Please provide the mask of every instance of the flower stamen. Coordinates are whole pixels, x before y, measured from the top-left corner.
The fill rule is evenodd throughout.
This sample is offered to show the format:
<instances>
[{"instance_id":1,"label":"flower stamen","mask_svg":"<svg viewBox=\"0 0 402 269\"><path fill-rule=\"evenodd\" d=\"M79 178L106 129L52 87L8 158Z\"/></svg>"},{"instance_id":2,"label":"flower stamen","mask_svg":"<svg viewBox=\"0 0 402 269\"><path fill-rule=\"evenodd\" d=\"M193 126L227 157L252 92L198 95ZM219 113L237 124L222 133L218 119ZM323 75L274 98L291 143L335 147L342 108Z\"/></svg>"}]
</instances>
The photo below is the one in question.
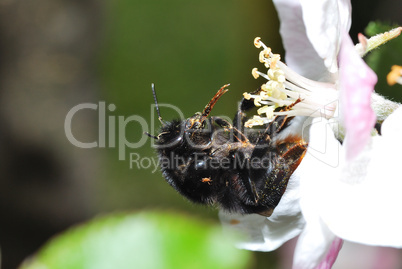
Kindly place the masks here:
<instances>
[{"instance_id":1,"label":"flower stamen","mask_svg":"<svg viewBox=\"0 0 402 269\"><path fill-rule=\"evenodd\" d=\"M243 93L245 99L254 99L254 103L256 107L260 107L257 111L258 115L256 115L245 123L246 127L265 124L270 122L277 115L325 117L330 119L335 112L336 106L335 102L338 98L335 84L313 81L299 75L284 64L280 59L280 55L272 53L272 50L263 43L258 36L254 41L254 45L258 48L263 48L259 55L259 61L265 65L268 69L266 73L262 73L256 68L252 68L252 74L255 79L262 77L268 81L261 86L261 90L257 94ZM291 106L290 110L283 110L287 106ZM261 116L265 113L265 117Z\"/></svg>"},{"instance_id":2,"label":"flower stamen","mask_svg":"<svg viewBox=\"0 0 402 269\"><path fill-rule=\"evenodd\" d=\"M391 86L397 83L402 85L402 66L395 65L391 67L391 70L387 76L387 83Z\"/></svg>"}]
</instances>

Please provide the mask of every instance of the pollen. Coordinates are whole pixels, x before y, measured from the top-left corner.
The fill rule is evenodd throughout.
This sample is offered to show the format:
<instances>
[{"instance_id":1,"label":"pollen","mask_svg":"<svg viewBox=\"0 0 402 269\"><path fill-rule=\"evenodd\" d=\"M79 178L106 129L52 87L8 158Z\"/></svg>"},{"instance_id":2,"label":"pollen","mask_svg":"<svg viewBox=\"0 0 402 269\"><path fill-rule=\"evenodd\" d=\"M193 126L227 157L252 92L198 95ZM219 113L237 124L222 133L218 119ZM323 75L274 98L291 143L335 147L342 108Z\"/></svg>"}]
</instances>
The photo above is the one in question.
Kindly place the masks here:
<instances>
[{"instance_id":1,"label":"pollen","mask_svg":"<svg viewBox=\"0 0 402 269\"><path fill-rule=\"evenodd\" d=\"M255 79L257 79L259 77L259 73L257 68L253 68L252 70L252 74Z\"/></svg>"},{"instance_id":2,"label":"pollen","mask_svg":"<svg viewBox=\"0 0 402 269\"><path fill-rule=\"evenodd\" d=\"M245 127L250 128L254 126L264 125L262 124L270 122L261 117L257 115L253 115L255 116L253 118L248 120L247 122L246 120Z\"/></svg>"},{"instance_id":3,"label":"pollen","mask_svg":"<svg viewBox=\"0 0 402 269\"><path fill-rule=\"evenodd\" d=\"M261 105L262 97L260 96L255 96L254 99L254 104L256 107L260 107Z\"/></svg>"},{"instance_id":4,"label":"pollen","mask_svg":"<svg viewBox=\"0 0 402 269\"><path fill-rule=\"evenodd\" d=\"M391 71L387 76L387 83L391 86L397 83L402 85L402 66L395 65L391 67Z\"/></svg>"},{"instance_id":5,"label":"pollen","mask_svg":"<svg viewBox=\"0 0 402 269\"><path fill-rule=\"evenodd\" d=\"M273 54L271 58L270 66L268 66L272 69L275 69L276 67L277 62L280 61L280 55L278 54Z\"/></svg>"},{"instance_id":6,"label":"pollen","mask_svg":"<svg viewBox=\"0 0 402 269\"><path fill-rule=\"evenodd\" d=\"M250 100L251 99L251 95L249 93L245 92L244 94L243 92L243 96L246 100Z\"/></svg>"},{"instance_id":7,"label":"pollen","mask_svg":"<svg viewBox=\"0 0 402 269\"><path fill-rule=\"evenodd\" d=\"M254 40L254 44L256 48L261 48L261 42L260 44L261 38L260 37L256 37Z\"/></svg>"},{"instance_id":8,"label":"pollen","mask_svg":"<svg viewBox=\"0 0 402 269\"><path fill-rule=\"evenodd\" d=\"M207 183L208 185L212 185L211 184L212 181L210 177L206 178L202 178L201 181L203 183Z\"/></svg>"},{"instance_id":9,"label":"pollen","mask_svg":"<svg viewBox=\"0 0 402 269\"><path fill-rule=\"evenodd\" d=\"M265 113L267 118L272 119L274 114L275 106L266 106L259 108L257 111L258 114L260 115Z\"/></svg>"}]
</instances>

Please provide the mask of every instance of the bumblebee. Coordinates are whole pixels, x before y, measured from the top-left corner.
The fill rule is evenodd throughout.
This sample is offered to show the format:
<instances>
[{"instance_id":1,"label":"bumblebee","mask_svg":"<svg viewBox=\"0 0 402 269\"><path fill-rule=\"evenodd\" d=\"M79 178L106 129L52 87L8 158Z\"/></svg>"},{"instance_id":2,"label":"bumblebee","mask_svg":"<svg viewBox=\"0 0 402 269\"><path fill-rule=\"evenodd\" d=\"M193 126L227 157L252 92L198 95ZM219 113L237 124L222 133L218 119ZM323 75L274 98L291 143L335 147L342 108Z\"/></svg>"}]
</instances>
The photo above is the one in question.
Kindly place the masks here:
<instances>
[{"instance_id":1,"label":"bumblebee","mask_svg":"<svg viewBox=\"0 0 402 269\"><path fill-rule=\"evenodd\" d=\"M283 116L277 116L269 123L259 130L243 127L247 119L246 112L254 107L254 101L243 99L240 103L232 124L220 117L209 116L212 109L221 96L228 91L226 84L219 90L205 107L202 113L197 113L188 119L165 122L161 119L154 87L152 87L158 115L162 125L157 136L146 134L156 140L156 149L158 153L160 168L165 179L175 190L192 202L209 205L215 205L227 211L245 214L256 213L265 216L270 216L279 202L285 190L292 174L298 166L303 158L307 148L307 144L299 135L281 135L291 122L293 117ZM285 107L281 110L290 109Z\"/></svg>"}]
</instances>

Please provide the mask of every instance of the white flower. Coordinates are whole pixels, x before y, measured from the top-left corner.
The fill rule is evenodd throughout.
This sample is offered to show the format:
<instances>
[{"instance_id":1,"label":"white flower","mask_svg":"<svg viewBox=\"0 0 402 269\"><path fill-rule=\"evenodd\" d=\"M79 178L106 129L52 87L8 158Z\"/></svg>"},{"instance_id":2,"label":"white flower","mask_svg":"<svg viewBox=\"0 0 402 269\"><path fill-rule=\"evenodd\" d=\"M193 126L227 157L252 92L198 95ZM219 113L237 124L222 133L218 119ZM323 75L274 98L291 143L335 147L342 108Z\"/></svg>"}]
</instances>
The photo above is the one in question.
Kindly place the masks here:
<instances>
[{"instance_id":1,"label":"white flower","mask_svg":"<svg viewBox=\"0 0 402 269\"><path fill-rule=\"evenodd\" d=\"M382 136L373 137L370 142L360 154L352 161L348 161L345 157L345 147L342 147L331 132L328 121L316 119L310 130L310 143L308 151L313 151L312 154L307 153L305 158L299 167L298 172L302 174L300 193L301 197L300 202L303 215L306 225L299 239L295 254L295 264L303 268L314 268L320 260L324 258L326 252L321 250L328 249L332 241L338 237L343 239L368 245L398 247L402 248L402 234L400 230L402 226L402 215L399 208L402 203L402 197L399 192L402 188L402 178L399 171L399 159L394 152L400 152L402 145L395 145L396 138L402 136L402 108L399 108L385 120L382 126ZM334 156L339 156L339 164L335 166L331 165ZM317 157L328 162L317 161ZM327 135L323 135L323 130L327 130ZM318 156L317 152L322 152L322 156ZM316 256L316 252L321 254Z\"/></svg>"},{"instance_id":2,"label":"white flower","mask_svg":"<svg viewBox=\"0 0 402 269\"><path fill-rule=\"evenodd\" d=\"M249 122L250 126L266 122L279 113L272 110L281 105L290 105L300 98L302 100L285 114L294 115L307 115L306 109L311 109L310 114L317 118L311 123L309 146L305 157L291 178L287 190L270 218L257 215L238 215L220 212L221 222L249 234L249 239L238 245L246 249L268 251L274 250L288 240L300 234L294 256L294 268L331 268L341 247L343 239L370 245L402 247L402 215L399 208L402 204L402 179L398 167L402 147L397 138L402 136L402 109L398 109L383 122L382 136L370 137L376 119L370 104L376 77L360 57L368 49L364 41L356 50L347 34L350 26L350 0L325 0L321 1L295 0L274 0L281 22L281 32L286 52L286 65L257 39L255 44L264 48L259 60L272 70L264 74L253 70L254 75L263 76L270 81L263 86L263 92L257 95L245 94L245 98L253 98L256 105L262 105L258 117ZM344 143L340 144L333 134L333 123L326 120L336 116L337 108L346 131ZM397 105L376 96L374 104L376 111L388 110L394 110ZM321 88L325 93L320 106L331 105L329 110L318 110L320 115L313 114L316 97ZM340 107L331 106L339 96ZM402 28L397 28L394 33L399 34Z\"/></svg>"}]
</instances>

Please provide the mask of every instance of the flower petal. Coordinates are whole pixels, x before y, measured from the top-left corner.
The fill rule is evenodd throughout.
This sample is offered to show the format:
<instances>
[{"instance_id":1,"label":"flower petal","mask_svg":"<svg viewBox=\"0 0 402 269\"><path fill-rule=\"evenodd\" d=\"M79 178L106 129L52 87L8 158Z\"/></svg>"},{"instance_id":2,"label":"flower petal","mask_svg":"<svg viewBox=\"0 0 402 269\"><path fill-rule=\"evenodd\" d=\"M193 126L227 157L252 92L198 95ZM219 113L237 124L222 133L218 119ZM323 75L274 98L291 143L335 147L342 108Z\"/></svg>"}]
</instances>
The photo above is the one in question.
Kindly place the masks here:
<instances>
[{"instance_id":1,"label":"flower petal","mask_svg":"<svg viewBox=\"0 0 402 269\"><path fill-rule=\"evenodd\" d=\"M341 269L350 268L362 268L373 269L377 268L386 269L391 269L402 268L402 250L394 248L378 247L359 244L350 242L346 240L342 246L342 252L339 256L333 268Z\"/></svg>"},{"instance_id":2,"label":"flower petal","mask_svg":"<svg viewBox=\"0 0 402 269\"><path fill-rule=\"evenodd\" d=\"M335 260L340 249L338 239L326 226L321 220L317 214L313 219L312 215L308 220L305 228L299 237L295 250L293 266L294 269L310 269L317 268L317 266L324 266L327 261L324 257L328 256L328 262L332 265ZM328 267L318 267L323 269ZM335 242L334 247L333 242Z\"/></svg>"},{"instance_id":3,"label":"flower petal","mask_svg":"<svg viewBox=\"0 0 402 269\"><path fill-rule=\"evenodd\" d=\"M303 19L307 35L311 43L318 54L324 61L325 66L327 67L329 72L336 73L338 69L337 66L337 57L339 50L341 39L341 34L344 32L348 32L351 24L351 7L350 0L323 0L319 1L301 0L300 1L302 7Z\"/></svg>"},{"instance_id":4,"label":"flower petal","mask_svg":"<svg viewBox=\"0 0 402 269\"><path fill-rule=\"evenodd\" d=\"M344 168L343 180L330 180L326 182L326 189L322 189L323 193L320 210L320 215L332 232L343 239L370 245L397 247L402 248L402 215L399 210L402 203L402 181L400 169L400 154L402 150L402 144L398 142L402 136L402 108L399 108L383 122L383 135L372 138L371 144L367 145L363 152Z\"/></svg>"},{"instance_id":5,"label":"flower petal","mask_svg":"<svg viewBox=\"0 0 402 269\"><path fill-rule=\"evenodd\" d=\"M282 245L285 242L300 234L303 228L305 223L300 211L299 200L300 196L299 187L299 176L296 170L289 181L287 188L281 200L270 217L266 217L255 214L244 215L228 213L220 211L219 216L222 223L226 228L231 228L239 231L246 236L246 240L239 243L237 247L255 251L271 251L276 249Z\"/></svg>"},{"instance_id":6,"label":"flower petal","mask_svg":"<svg viewBox=\"0 0 402 269\"><path fill-rule=\"evenodd\" d=\"M325 67L323 59L319 56L307 36L306 29L303 20L302 8L299 0L273 0L279 16L280 22L280 31L286 54L285 61L286 59L286 64L299 74L310 79L324 81L328 82L331 81L327 68Z\"/></svg>"},{"instance_id":7,"label":"flower petal","mask_svg":"<svg viewBox=\"0 0 402 269\"><path fill-rule=\"evenodd\" d=\"M347 159L350 160L358 155L370 139L371 131L374 126L376 120L376 116L371 107L371 95L374 90L374 86L377 81L377 76L358 55L349 36L345 32L343 35L342 47L339 55L340 61L340 97L342 117L343 122L346 129L346 140Z\"/></svg>"},{"instance_id":8,"label":"flower petal","mask_svg":"<svg viewBox=\"0 0 402 269\"><path fill-rule=\"evenodd\" d=\"M343 244L343 240L339 238L335 238L332 243L328 253L327 254L325 258L319 265L316 269L330 269L333 267L332 266L336 260L340 250L341 249Z\"/></svg>"},{"instance_id":9,"label":"flower petal","mask_svg":"<svg viewBox=\"0 0 402 269\"><path fill-rule=\"evenodd\" d=\"M306 226L299 238L295 253L294 262L294 268L299 269L314 268L319 265L329 251L335 236L327 227L319 215L325 209L321 202L324 198L322 189L326 188L327 181L333 179L337 179L340 172L338 156L340 150L339 143L334 136L329 122L325 119L315 118L310 128L310 138L309 147L305 156L298 169L303 176L300 187L301 195L301 200L300 200L302 212L306 222Z\"/></svg>"}]
</instances>

